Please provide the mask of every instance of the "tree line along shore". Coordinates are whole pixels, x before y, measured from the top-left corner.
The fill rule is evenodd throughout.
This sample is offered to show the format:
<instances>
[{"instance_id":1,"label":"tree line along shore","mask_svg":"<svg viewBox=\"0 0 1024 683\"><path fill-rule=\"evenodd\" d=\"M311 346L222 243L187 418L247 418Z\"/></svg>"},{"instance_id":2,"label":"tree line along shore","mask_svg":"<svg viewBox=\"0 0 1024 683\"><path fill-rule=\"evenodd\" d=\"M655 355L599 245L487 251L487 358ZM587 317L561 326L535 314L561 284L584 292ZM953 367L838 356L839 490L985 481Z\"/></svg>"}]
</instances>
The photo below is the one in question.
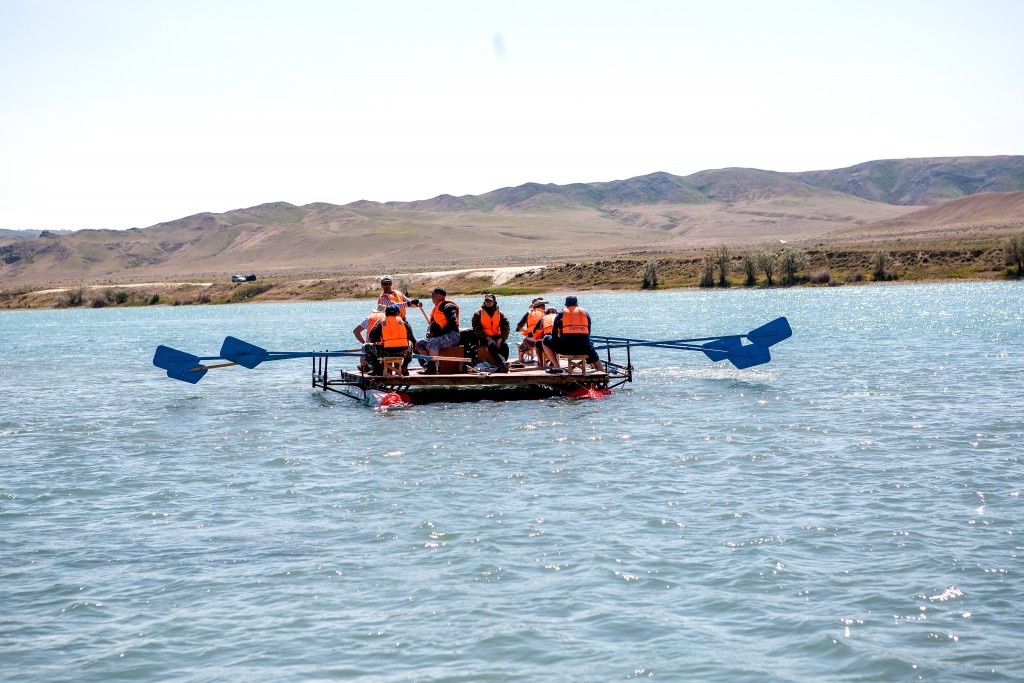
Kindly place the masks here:
<instances>
[{"instance_id":1,"label":"tree line along shore","mask_svg":"<svg viewBox=\"0 0 1024 683\"><path fill-rule=\"evenodd\" d=\"M531 295L558 291L704 289L855 285L882 282L920 282L977 280L1011 280L1024 278L1024 233L1001 239L978 240L971 243L886 243L839 247L820 244L810 247L782 244L768 248L739 248L722 245L685 254L644 254L630 257L552 264L526 271L496 287L490 277L457 272L420 282L413 277L396 276L396 288L423 299L434 285L444 286L452 296L478 295L488 292L501 295ZM80 283L48 289L25 287L0 289L0 309L74 308L99 308L113 306L190 305L282 301L315 301L373 299L378 293L376 274L339 272L336 276L264 276L255 282L231 283L230 274L213 283L160 283L140 284Z\"/></svg>"}]
</instances>

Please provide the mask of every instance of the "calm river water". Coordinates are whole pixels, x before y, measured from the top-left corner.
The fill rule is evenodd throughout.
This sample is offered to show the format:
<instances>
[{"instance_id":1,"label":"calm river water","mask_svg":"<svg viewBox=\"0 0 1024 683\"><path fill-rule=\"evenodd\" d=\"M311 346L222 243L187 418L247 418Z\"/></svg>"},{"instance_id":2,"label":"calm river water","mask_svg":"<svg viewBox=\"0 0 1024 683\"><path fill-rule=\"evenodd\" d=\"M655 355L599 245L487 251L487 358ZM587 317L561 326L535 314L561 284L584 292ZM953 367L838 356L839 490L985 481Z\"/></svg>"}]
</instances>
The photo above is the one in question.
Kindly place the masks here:
<instances>
[{"instance_id":1,"label":"calm river water","mask_svg":"<svg viewBox=\"0 0 1024 683\"><path fill-rule=\"evenodd\" d=\"M306 359L213 370L196 386L168 379L150 363L157 344L213 356L229 334L277 351L347 348L370 302L10 312L0 318L0 681L621 681L899 681L1022 680L1024 668L1024 287L1009 283L784 290L580 295L599 333L654 339L740 333L785 314L796 334L774 348L771 364L739 372L693 352L646 348L633 354L637 380L606 399L433 405L383 413L311 388ZM498 297L515 323L529 298ZM480 302L458 299L467 313Z\"/></svg>"}]
</instances>

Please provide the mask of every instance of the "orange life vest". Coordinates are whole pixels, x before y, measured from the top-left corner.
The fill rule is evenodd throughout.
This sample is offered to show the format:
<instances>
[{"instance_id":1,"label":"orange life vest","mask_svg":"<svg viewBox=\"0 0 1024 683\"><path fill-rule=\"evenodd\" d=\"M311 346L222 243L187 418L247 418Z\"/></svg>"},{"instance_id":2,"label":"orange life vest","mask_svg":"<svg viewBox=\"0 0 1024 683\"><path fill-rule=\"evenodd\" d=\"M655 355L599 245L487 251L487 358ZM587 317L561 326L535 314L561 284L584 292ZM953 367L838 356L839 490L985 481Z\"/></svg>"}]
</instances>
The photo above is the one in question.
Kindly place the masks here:
<instances>
[{"instance_id":1,"label":"orange life vest","mask_svg":"<svg viewBox=\"0 0 1024 683\"><path fill-rule=\"evenodd\" d=\"M382 341L384 348L405 348L408 344L408 338L406 325L402 319L398 316L387 316L382 325Z\"/></svg>"},{"instance_id":2,"label":"orange life vest","mask_svg":"<svg viewBox=\"0 0 1024 683\"><path fill-rule=\"evenodd\" d=\"M485 335L490 336L500 336L501 332L500 326L501 316L499 309L495 307L493 315L489 314L485 308L480 308L480 320Z\"/></svg>"},{"instance_id":3,"label":"orange life vest","mask_svg":"<svg viewBox=\"0 0 1024 683\"><path fill-rule=\"evenodd\" d=\"M366 330L366 336L368 342L369 333L375 326L379 322L385 319L385 312L374 312L369 315Z\"/></svg>"},{"instance_id":4,"label":"orange life vest","mask_svg":"<svg viewBox=\"0 0 1024 683\"><path fill-rule=\"evenodd\" d=\"M449 303L455 306L456 312L456 325L460 325L460 310L458 306L455 302L446 299L432 309L430 316L431 321L438 325L442 329L448 324L448 320L441 310L441 307Z\"/></svg>"},{"instance_id":5,"label":"orange life vest","mask_svg":"<svg viewBox=\"0 0 1024 683\"><path fill-rule=\"evenodd\" d=\"M562 315L562 334L589 334L590 330L586 310L577 306L563 308Z\"/></svg>"},{"instance_id":6,"label":"orange life vest","mask_svg":"<svg viewBox=\"0 0 1024 683\"><path fill-rule=\"evenodd\" d=\"M539 308L533 308L528 312L526 326L524 332L524 336L529 337L533 336L533 330L536 325L545 315L543 306Z\"/></svg>"},{"instance_id":7,"label":"orange life vest","mask_svg":"<svg viewBox=\"0 0 1024 683\"><path fill-rule=\"evenodd\" d=\"M401 304L406 302L406 299L402 293L396 290L392 290L391 294L387 294L382 291L378 298L378 302L382 303L385 301L389 301L399 308L400 314L404 318L406 314L406 308L402 307Z\"/></svg>"},{"instance_id":8,"label":"orange life vest","mask_svg":"<svg viewBox=\"0 0 1024 683\"><path fill-rule=\"evenodd\" d=\"M552 331L556 314L552 313L550 314L546 314L541 318L542 322L534 334L534 340L540 340L545 335L549 335Z\"/></svg>"}]
</instances>

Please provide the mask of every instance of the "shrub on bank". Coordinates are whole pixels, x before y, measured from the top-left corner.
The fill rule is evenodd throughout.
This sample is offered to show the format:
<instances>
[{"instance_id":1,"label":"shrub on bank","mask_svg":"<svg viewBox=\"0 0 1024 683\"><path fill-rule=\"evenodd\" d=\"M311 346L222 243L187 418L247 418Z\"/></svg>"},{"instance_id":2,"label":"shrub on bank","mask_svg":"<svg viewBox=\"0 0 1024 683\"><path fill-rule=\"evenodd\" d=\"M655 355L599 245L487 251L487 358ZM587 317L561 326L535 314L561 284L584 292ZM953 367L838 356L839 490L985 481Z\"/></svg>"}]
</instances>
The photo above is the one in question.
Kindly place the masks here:
<instances>
[{"instance_id":1,"label":"shrub on bank","mask_svg":"<svg viewBox=\"0 0 1024 683\"><path fill-rule=\"evenodd\" d=\"M1008 275L1019 278L1024 277L1024 233L1011 236L1004 244L1005 262L1008 266L1016 266L1016 271L1015 275L1009 270Z\"/></svg>"},{"instance_id":2,"label":"shrub on bank","mask_svg":"<svg viewBox=\"0 0 1024 683\"><path fill-rule=\"evenodd\" d=\"M655 260L648 260L640 274L642 280L641 289L646 290L653 290L658 288L658 277L657 270L658 262Z\"/></svg>"},{"instance_id":3,"label":"shrub on bank","mask_svg":"<svg viewBox=\"0 0 1024 683\"><path fill-rule=\"evenodd\" d=\"M825 284L829 284L831 280L830 270L827 266L816 270L810 274L808 279L809 283L818 285Z\"/></svg>"}]
</instances>

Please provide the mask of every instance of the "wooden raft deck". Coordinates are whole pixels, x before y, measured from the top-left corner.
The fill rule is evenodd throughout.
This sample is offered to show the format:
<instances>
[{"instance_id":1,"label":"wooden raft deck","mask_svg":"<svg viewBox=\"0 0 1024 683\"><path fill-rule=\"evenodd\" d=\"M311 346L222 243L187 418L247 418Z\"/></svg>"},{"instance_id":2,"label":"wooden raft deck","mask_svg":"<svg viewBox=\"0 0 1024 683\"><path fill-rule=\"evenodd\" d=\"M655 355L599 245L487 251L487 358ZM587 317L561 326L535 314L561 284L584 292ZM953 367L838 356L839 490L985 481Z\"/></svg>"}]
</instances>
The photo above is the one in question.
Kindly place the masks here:
<instances>
[{"instance_id":1,"label":"wooden raft deck","mask_svg":"<svg viewBox=\"0 0 1024 683\"><path fill-rule=\"evenodd\" d=\"M363 400L370 391L394 391L408 394L414 403L442 401L505 400L541 398L565 394L581 387L610 388L632 380L632 367L611 364L608 371L598 372L589 367L586 374L549 374L535 364L513 369L506 373L482 373L472 372L426 375L414 362L409 368L409 376L377 376L346 369L328 371L326 359L314 359L313 386Z\"/></svg>"}]
</instances>

